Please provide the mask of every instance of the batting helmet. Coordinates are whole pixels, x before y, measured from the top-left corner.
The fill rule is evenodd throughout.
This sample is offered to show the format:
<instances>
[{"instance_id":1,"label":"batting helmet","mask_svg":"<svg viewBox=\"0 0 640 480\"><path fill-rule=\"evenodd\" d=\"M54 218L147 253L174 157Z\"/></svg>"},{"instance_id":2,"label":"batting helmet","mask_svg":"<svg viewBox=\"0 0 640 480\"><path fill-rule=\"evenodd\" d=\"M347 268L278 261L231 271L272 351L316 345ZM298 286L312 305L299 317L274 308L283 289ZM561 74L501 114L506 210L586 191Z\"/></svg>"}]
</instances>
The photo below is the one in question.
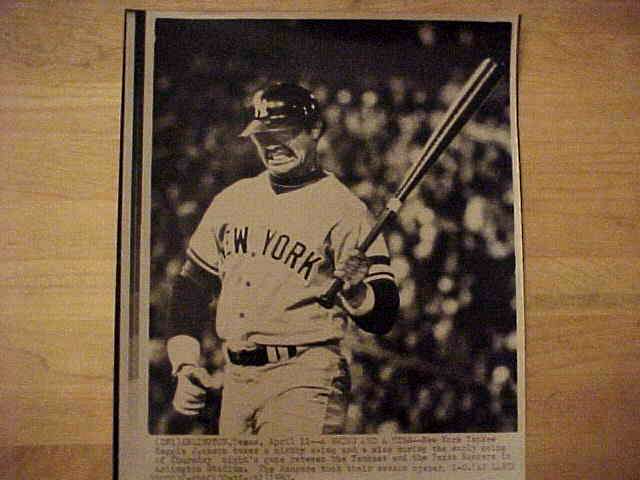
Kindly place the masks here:
<instances>
[{"instance_id":1,"label":"batting helmet","mask_svg":"<svg viewBox=\"0 0 640 480\"><path fill-rule=\"evenodd\" d=\"M296 84L284 83L277 83L256 94L253 100L254 118L239 136L246 137L259 132L284 130L293 127L312 128L320 118L319 104L310 91Z\"/></svg>"}]
</instances>

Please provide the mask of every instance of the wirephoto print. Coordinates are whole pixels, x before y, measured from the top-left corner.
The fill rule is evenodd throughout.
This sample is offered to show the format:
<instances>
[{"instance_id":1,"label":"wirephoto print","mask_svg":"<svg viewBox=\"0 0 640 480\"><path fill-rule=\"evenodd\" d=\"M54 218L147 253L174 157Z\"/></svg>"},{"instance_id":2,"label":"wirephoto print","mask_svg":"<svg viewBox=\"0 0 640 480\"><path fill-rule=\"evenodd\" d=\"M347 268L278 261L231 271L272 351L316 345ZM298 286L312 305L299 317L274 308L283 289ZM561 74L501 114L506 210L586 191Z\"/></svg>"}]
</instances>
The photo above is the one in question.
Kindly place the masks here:
<instances>
[{"instance_id":1,"label":"wirephoto print","mask_svg":"<svg viewBox=\"0 0 640 480\"><path fill-rule=\"evenodd\" d=\"M121 478L175 479L416 478L524 479L524 323L516 96L517 20L451 19L263 18L129 12L126 21L121 177L115 470Z\"/></svg>"}]
</instances>

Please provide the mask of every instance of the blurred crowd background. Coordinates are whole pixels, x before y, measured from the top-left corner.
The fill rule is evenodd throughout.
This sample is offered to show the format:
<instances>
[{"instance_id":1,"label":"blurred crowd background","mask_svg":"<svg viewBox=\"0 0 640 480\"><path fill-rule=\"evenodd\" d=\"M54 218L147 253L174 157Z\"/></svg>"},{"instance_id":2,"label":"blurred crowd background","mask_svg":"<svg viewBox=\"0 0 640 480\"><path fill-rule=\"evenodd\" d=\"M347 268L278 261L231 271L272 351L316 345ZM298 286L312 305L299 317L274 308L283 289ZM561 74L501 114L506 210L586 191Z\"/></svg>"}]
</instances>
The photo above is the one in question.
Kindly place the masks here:
<instances>
[{"instance_id":1,"label":"blurred crowd background","mask_svg":"<svg viewBox=\"0 0 640 480\"><path fill-rule=\"evenodd\" d=\"M191 421L172 412L170 369L164 346L168 295L182 264L186 244L212 197L237 179L259 173L263 169L250 142L236 137L251 116L250 101L255 91L272 80L297 81L313 91L322 106L327 129L318 146L323 166L337 175L375 212L379 213L474 68L489 54L509 63L510 24L497 23L390 21L338 21L158 20L156 34L152 180L150 412L149 428L152 433L216 433L220 392L211 392L205 413ZM379 338L351 328L345 341L352 368L352 397L348 422L348 433L405 432L486 432L517 430L516 302L511 142L508 81L503 80L492 96L453 143L404 206L394 224L385 232L401 296L401 312L392 333ZM206 329L203 343L210 371L220 375L225 362L214 330Z\"/></svg>"}]
</instances>

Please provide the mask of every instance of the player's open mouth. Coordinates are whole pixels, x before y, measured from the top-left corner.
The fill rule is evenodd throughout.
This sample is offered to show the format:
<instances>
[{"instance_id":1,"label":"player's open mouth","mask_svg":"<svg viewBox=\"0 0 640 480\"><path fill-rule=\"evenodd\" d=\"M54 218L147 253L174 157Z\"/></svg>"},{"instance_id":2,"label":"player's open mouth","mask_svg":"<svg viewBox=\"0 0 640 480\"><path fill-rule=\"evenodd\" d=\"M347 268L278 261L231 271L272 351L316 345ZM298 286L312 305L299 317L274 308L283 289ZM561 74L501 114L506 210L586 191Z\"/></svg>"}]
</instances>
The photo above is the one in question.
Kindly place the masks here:
<instances>
[{"instance_id":1,"label":"player's open mouth","mask_svg":"<svg viewBox=\"0 0 640 480\"><path fill-rule=\"evenodd\" d=\"M290 150L280 148L276 150L267 151L266 156L268 163L272 165L280 165L288 163L296 159Z\"/></svg>"}]
</instances>

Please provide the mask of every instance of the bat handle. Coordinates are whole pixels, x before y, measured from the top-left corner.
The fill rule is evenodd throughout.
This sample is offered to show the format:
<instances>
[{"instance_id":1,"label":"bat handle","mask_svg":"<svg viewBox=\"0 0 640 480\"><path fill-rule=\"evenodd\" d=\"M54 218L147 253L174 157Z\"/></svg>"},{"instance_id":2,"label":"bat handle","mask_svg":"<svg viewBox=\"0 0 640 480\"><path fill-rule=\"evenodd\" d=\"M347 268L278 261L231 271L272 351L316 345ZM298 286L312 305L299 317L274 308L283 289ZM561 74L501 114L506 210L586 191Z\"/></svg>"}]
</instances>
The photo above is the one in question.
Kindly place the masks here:
<instances>
[{"instance_id":1,"label":"bat handle","mask_svg":"<svg viewBox=\"0 0 640 480\"><path fill-rule=\"evenodd\" d=\"M344 284L343 279L335 278L332 283L328 290L318 298L318 303L323 307L327 309L332 308L335 304L336 298L339 292L341 291Z\"/></svg>"}]
</instances>

